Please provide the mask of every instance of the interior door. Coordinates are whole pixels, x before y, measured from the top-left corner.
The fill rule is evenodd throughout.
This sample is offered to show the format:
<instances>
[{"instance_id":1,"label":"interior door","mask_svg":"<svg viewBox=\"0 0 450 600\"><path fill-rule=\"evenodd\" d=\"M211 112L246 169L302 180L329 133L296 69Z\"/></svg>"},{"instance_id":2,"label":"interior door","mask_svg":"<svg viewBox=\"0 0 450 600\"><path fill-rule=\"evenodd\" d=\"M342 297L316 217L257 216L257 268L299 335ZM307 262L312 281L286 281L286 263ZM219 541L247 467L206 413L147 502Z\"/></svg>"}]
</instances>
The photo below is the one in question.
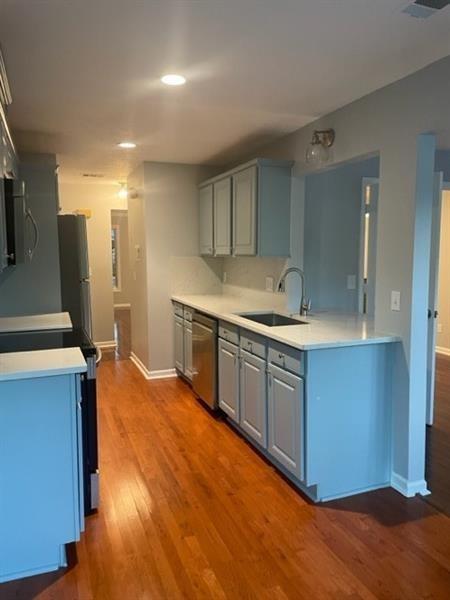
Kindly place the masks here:
<instances>
[{"instance_id":1,"label":"interior door","mask_svg":"<svg viewBox=\"0 0 450 600\"><path fill-rule=\"evenodd\" d=\"M359 280L359 312L370 316L374 316L375 293L376 269L376 249L377 219L379 188L379 182L378 178L373 178L365 177L362 181L361 226L360 229L360 257Z\"/></svg>"},{"instance_id":2,"label":"interior door","mask_svg":"<svg viewBox=\"0 0 450 600\"><path fill-rule=\"evenodd\" d=\"M426 423L432 426L434 415L435 377L436 361L436 343L437 325L439 261L442 198L443 180L443 172L435 173L432 214L432 225L430 259L430 274L429 287L428 338L427 342L428 346L427 359L427 406Z\"/></svg>"}]
</instances>

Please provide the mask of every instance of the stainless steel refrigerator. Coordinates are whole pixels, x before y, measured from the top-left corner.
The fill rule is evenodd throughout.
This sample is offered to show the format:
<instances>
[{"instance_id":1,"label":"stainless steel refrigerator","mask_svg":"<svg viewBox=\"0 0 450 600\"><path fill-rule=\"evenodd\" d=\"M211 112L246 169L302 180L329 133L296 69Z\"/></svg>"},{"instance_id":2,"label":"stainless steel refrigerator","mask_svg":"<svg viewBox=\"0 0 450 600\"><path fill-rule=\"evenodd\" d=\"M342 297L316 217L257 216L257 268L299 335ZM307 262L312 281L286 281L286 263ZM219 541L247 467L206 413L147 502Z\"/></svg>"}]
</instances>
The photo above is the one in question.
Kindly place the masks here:
<instances>
[{"instance_id":1,"label":"stainless steel refrigerator","mask_svg":"<svg viewBox=\"0 0 450 600\"><path fill-rule=\"evenodd\" d=\"M92 322L90 288L90 276L87 238L86 217L82 215L63 214L58 216L58 226L61 286L62 310L69 312L74 328L82 328L92 340Z\"/></svg>"}]
</instances>

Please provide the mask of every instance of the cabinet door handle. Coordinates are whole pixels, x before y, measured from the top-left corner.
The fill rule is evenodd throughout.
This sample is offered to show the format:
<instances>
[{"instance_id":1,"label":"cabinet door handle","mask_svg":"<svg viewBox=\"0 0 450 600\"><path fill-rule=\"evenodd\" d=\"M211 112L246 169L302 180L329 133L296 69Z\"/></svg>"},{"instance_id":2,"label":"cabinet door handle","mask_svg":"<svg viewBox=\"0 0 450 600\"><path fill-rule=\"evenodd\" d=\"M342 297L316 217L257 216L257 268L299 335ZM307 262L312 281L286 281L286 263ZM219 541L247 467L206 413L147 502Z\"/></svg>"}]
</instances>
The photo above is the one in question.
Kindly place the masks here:
<instances>
[{"instance_id":1,"label":"cabinet door handle","mask_svg":"<svg viewBox=\"0 0 450 600\"><path fill-rule=\"evenodd\" d=\"M283 359L284 358L284 354L280 353L279 353L278 357L280 358L278 359Z\"/></svg>"},{"instance_id":2,"label":"cabinet door handle","mask_svg":"<svg viewBox=\"0 0 450 600\"><path fill-rule=\"evenodd\" d=\"M268 384L270 388L272 385L272 374L269 370L268 373Z\"/></svg>"}]
</instances>

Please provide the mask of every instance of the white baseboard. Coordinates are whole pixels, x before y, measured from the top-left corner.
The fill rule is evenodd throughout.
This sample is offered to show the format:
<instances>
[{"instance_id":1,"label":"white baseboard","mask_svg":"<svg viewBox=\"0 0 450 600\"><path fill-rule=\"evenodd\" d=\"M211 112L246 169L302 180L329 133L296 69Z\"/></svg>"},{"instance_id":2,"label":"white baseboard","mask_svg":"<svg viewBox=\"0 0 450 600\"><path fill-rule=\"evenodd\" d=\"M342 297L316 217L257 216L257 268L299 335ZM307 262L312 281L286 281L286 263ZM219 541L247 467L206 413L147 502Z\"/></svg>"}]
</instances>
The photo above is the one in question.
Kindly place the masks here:
<instances>
[{"instance_id":1,"label":"white baseboard","mask_svg":"<svg viewBox=\"0 0 450 600\"><path fill-rule=\"evenodd\" d=\"M423 478L422 480L410 481L401 476L393 471L391 478L391 486L393 488L404 496L409 498L419 494L423 496L431 494L427 487L427 483Z\"/></svg>"},{"instance_id":2,"label":"white baseboard","mask_svg":"<svg viewBox=\"0 0 450 600\"><path fill-rule=\"evenodd\" d=\"M102 341L98 342L96 341L94 342L95 346L96 346L103 349L115 349L117 346L117 344L114 339L109 341Z\"/></svg>"},{"instance_id":3,"label":"white baseboard","mask_svg":"<svg viewBox=\"0 0 450 600\"><path fill-rule=\"evenodd\" d=\"M131 308L131 304L129 303L117 303L119 304L114 304L114 309Z\"/></svg>"},{"instance_id":4,"label":"white baseboard","mask_svg":"<svg viewBox=\"0 0 450 600\"><path fill-rule=\"evenodd\" d=\"M450 348L436 346L435 351L436 349L436 353L448 356L450 356Z\"/></svg>"},{"instance_id":5,"label":"white baseboard","mask_svg":"<svg viewBox=\"0 0 450 600\"><path fill-rule=\"evenodd\" d=\"M150 371L146 367L138 357L132 352L130 354L130 359L133 363L147 380L163 379L168 378L172 378L178 376L175 369L158 370Z\"/></svg>"},{"instance_id":6,"label":"white baseboard","mask_svg":"<svg viewBox=\"0 0 450 600\"><path fill-rule=\"evenodd\" d=\"M150 372L138 357L132 352L130 354L130 359L137 368L146 379L150 379Z\"/></svg>"}]
</instances>

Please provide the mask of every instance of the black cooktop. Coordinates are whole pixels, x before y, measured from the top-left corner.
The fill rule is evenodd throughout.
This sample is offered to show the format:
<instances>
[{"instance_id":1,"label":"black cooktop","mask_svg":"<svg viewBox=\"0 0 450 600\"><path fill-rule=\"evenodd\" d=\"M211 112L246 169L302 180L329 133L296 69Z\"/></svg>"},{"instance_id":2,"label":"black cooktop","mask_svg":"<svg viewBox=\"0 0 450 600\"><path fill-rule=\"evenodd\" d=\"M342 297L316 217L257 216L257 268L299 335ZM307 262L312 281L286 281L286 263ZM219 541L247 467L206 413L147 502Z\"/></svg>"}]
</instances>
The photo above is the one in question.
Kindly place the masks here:
<instances>
[{"instance_id":1,"label":"black cooktop","mask_svg":"<svg viewBox=\"0 0 450 600\"><path fill-rule=\"evenodd\" d=\"M96 351L95 346L82 328L64 331L58 330L34 331L6 333L0 333L0 353L28 351L79 347L84 356L88 356L95 355Z\"/></svg>"}]
</instances>

